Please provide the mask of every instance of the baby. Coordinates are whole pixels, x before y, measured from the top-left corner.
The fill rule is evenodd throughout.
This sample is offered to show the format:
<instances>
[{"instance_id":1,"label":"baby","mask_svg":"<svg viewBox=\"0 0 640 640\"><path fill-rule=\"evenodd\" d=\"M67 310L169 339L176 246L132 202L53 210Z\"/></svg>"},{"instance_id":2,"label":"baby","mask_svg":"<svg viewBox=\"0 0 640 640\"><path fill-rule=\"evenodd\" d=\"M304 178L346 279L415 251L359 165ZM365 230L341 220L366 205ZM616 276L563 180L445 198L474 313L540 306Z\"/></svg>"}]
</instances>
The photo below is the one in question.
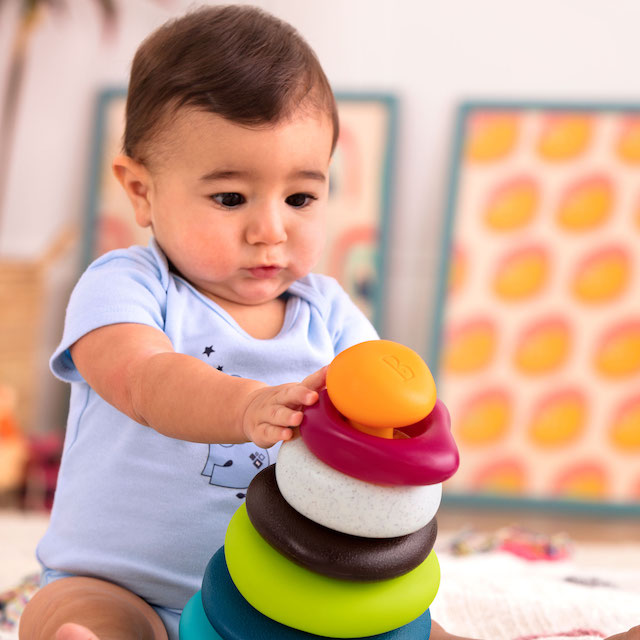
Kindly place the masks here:
<instances>
[{"instance_id":1,"label":"baby","mask_svg":"<svg viewBox=\"0 0 640 640\"><path fill-rule=\"evenodd\" d=\"M330 161L338 135L338 118L333 94L316 56L292 27L261 11L244 5L202 8L161 27L142 43L133 61L127 103L123 154L115 158L112 169L132 203L137 223L154 233L149 245L111 252L95 261L81 277L70 298L62 341L51 360L52 372L72 385L64 452L50 526L36 552L43 567L42 588L25 609L20 626L20 639L177 639L181 609L199 588L210 554L222 545L229 520L242 501L252 476L275 459L278 443L291 438L305 407L315 403L326 379L324 366L345 348L378 335L334 279L310 273L323 248ZM433 640L453 638L434 623Z\"/></svg>"},{"instance_id":2,"label":"baby","mask_svg":"<svg viewBox=\"0 0 640 640\"><path fill-rule=\"evenodd\" d=\"M78 281L69 303L62 342L52 357L52 371L72 386L65 447L50 527L36 550L43 567L42 588L23 613L20 638L176 638L181 609L198 588L211 553L223 543L225 531L253 475L275 459L277 443L289 439L302 418L302 409L316 401L325 380L325 365L347 346L377 337L375 330L333 279L310 273L323 248L330 161L338 134L337 106L325 74L311 49L290 26L253 7L206 7L164 25L141 44L132 66L127 103L123 154L114 159L113 170L133 205L137 223L153 231L150 245L112 252L95 261Z\"/></svg>"}]
</instances>

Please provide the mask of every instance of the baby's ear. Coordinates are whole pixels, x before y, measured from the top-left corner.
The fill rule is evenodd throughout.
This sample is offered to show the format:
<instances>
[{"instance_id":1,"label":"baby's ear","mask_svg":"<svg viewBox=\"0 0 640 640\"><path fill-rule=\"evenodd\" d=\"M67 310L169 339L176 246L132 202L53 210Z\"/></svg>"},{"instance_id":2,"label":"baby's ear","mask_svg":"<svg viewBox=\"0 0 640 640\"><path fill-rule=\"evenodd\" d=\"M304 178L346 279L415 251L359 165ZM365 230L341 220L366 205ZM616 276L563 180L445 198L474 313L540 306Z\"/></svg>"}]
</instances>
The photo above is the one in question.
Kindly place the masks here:
<instances>
[{"instance_id":1,"label":"baby's ear","mask_svg":"<svg viewBox=\"0 0 640 640\"><path fill-rule=\"evenodd\" d=\"M137 224L143 227L147 227L152 224L152 220L150 200L150 194L151 178L148 170L142 164L123 154L120 154L114 158L112 165L113 172L125 191L134 208L135 216Z\"/></svg>"}]
</instances>

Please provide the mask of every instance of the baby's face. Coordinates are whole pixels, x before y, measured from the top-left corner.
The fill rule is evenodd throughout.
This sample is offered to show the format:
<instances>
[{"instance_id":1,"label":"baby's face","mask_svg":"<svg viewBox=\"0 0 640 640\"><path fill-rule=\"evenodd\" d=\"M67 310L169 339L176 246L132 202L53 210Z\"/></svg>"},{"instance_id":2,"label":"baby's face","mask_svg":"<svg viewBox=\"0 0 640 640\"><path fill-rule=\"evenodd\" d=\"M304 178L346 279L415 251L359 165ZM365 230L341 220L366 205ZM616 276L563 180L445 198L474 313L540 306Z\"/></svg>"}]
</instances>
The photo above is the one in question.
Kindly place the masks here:
<instances>
[{"instance_id":1,"label":"baby's face","mask_svg":"<svg viewBox=\"0 0 640 640\"><path fill-rule=\"evenodd\" d=\"M216 115L183 108L172 121L171 129L161 145L162 162L152 168L149 217L142 223L152 225L155 238L177 270L201 292L221 304L259 305L277 298L295 280L307 274L318 261L323 247L332 137L332 126L328 117L306 113L272 126L256 128L241 126Z\"/></svg>"}]
</instances>

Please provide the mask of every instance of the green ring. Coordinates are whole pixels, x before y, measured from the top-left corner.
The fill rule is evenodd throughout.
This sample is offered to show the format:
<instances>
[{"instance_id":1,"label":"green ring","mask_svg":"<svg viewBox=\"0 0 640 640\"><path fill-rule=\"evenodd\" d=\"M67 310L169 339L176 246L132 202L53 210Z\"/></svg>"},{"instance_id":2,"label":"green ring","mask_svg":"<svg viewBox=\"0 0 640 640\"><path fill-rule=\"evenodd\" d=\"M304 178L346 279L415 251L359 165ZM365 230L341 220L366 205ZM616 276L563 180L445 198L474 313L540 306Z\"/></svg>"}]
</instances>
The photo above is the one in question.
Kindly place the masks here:
<instances>
[{"instance_id":1,"label":"green ring","mask_svg":"<svg viewBox=\"0 0 640 640\"><path fill-rule=\"evenodd\" d=\"M315 573L289 561L266 542L252 526L243 503L233 516L228 527L224 547L229 572L236 587L248 602L260 612L282 624L313 634L338 638L350 638L380 634L405 625L422 615L431 604L437 592L440 579L439 563L434 551L415 569L399 577L375 582L354 582L332 578Z\"/></svg>"}]
</instances>

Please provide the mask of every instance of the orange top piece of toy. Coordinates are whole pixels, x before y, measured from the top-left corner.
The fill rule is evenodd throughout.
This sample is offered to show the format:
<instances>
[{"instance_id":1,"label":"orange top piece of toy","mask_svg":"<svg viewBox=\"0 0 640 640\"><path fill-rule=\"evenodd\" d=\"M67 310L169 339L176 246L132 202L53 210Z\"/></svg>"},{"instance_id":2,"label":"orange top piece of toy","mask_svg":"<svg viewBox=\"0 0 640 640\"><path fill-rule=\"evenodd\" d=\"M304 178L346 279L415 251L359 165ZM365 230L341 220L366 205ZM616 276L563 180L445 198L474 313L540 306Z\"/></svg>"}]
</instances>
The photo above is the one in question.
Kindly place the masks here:
<instances>
[{"instance_id":1,"label":"orange top piece of toy","mask_svg":"<svg viewBox=\"0 0 640 640\"><path fill-rule=\"evenodd\" d=\"M436 386L430 371L426 364L416 352L401 344L386 340L376 340L360 343L339 353L329 366L327 374L327 391L332 402L339 412L352 421L375 428L399 428L415 423L424 418L432 411L436 401Z\"/></svg>"}]
</instances>

